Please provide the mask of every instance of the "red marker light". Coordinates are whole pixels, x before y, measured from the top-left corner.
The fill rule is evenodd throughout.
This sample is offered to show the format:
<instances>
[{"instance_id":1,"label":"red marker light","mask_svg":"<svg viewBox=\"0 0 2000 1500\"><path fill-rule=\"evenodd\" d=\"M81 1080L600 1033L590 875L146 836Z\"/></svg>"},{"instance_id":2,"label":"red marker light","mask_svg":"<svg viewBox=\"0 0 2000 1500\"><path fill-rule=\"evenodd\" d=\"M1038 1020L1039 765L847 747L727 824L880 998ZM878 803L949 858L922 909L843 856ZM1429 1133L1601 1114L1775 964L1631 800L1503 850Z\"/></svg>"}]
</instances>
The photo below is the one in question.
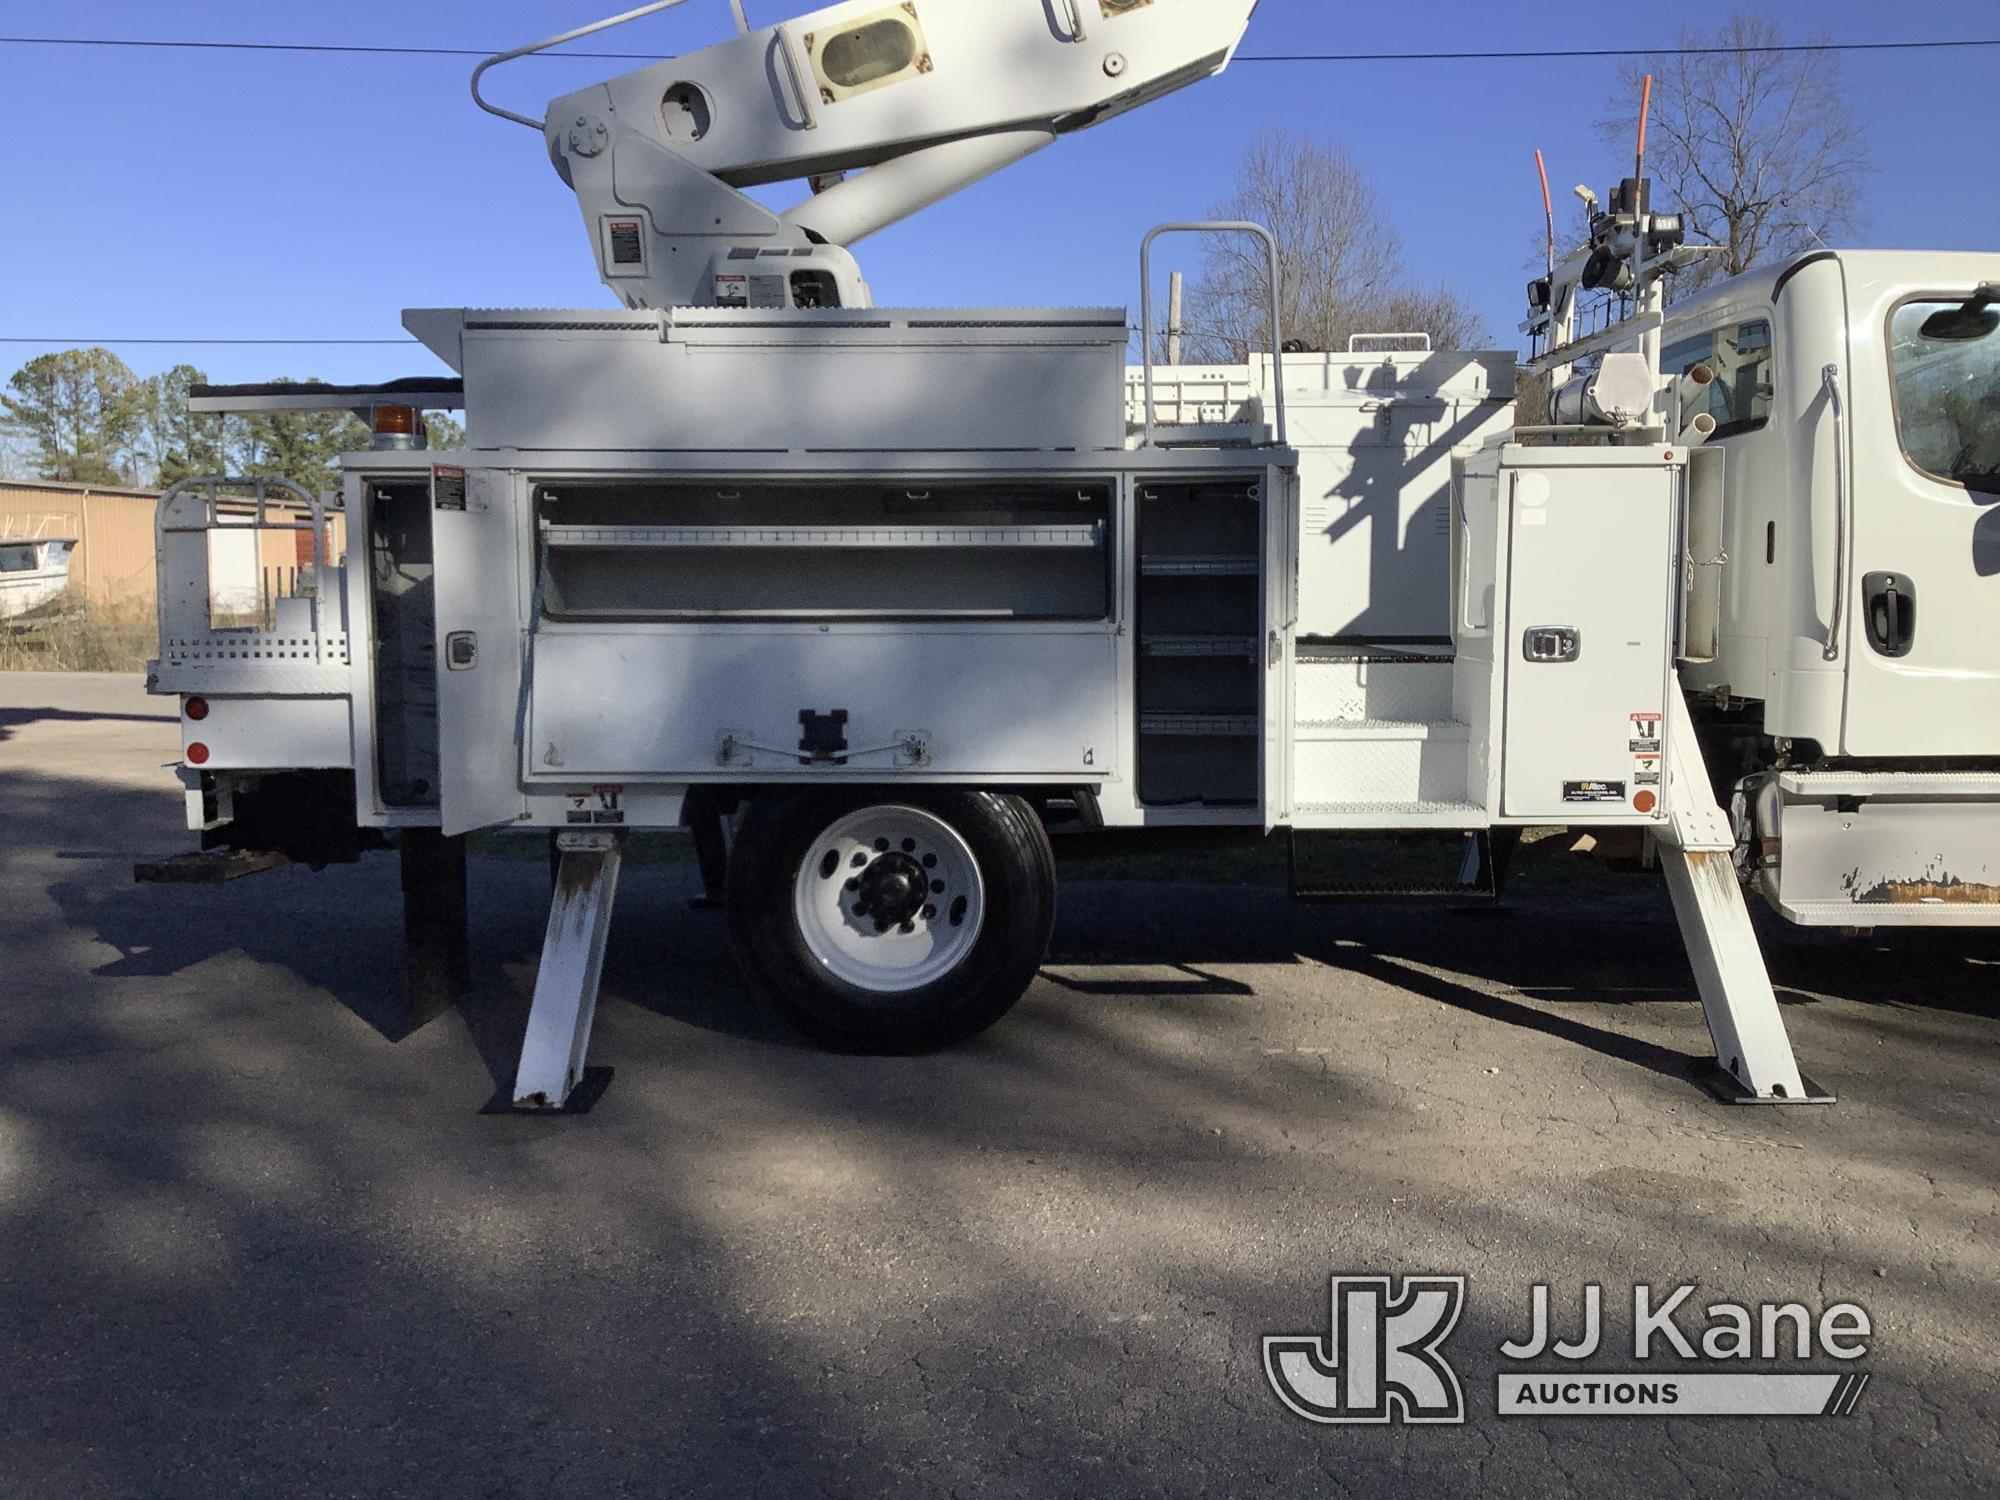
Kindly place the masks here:
<instances>
[{"instance_id":1,"label":"red marker light","mask_svg":"<svg viewBox=\"0 0 2000 1500\"><path fill-rule=\"evenodd\" d=\"M209 705L206 699L198 696L191 696L185 700L184 711L186 718L191 721L199 722L206 719L209 713Z\"/></svg>"},{"instance_id":2,"label":"red marker light","mask_svg":"<svg viewBox=\"0 0 2000 1500\"><path fill-rule=\"evenodd\" d=\"M189 764L197 766L206 764L210 758L210 749L202 742L192 742L186 747L185 758Z\"/></svg>"},{"instance_id":3,"label":"red marker light","mask_svg":"<svg viewBox=\"0 0 2000 1500\"><path fill-rule=\"evenodd\" d=\"M1651 790L1640 790L1633 799L1635 809L1642 814L1651 814L1657 805L1657 798Z\"/></svg>"}]
</instances>

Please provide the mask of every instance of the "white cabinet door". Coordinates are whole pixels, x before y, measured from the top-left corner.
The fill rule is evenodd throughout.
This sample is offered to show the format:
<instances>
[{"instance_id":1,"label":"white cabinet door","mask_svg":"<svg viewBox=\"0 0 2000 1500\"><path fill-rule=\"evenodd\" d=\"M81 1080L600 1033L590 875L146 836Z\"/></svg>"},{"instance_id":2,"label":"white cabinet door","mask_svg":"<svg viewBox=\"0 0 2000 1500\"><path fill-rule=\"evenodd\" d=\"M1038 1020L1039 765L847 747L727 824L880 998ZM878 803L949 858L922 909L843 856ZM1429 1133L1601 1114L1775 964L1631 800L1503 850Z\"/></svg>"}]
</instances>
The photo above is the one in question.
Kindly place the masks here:
<instances>
[{"instance_id":1,"label":"white cabinet door","mask_svg":"<svg viewBox=\"0 0 2000 1500\"><path fill-rule=\"evenodd\" d=\"M1506 627L1493 646L1505 662L1502 814L1577 825L1652 821L1664 802L1664 715L1674 596L1674 542L1681 469L1659 463L1504 470L1511 556Z\"/></svg>"},{"instance_id":2,"label":"white cabinet door","mask_svg":"<svg viewBox=\"0 0 2000 1500\"><path fill-rule=\"evenodd\" d=\"M442 828L448 836L515 822L525 813L520 736L523 678L522 545L527 503L524 485L516 476L500 471L438 468L432 483Z\"/></svg>"}]
</instances>

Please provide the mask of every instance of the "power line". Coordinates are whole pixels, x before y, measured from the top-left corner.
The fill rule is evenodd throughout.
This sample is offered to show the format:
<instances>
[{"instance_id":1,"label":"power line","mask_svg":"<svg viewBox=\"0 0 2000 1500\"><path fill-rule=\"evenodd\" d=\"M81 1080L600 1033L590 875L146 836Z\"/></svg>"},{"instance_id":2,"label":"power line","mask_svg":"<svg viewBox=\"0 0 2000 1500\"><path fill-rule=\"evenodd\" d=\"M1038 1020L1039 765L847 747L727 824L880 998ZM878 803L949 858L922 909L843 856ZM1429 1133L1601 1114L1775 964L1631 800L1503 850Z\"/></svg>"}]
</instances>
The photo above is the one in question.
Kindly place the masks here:
<instances>
[{"instance_id":1,"label":"power line","mask_svg":"<svg viewBox=\"0 0 2000 1500\"><path fill-rule=\"evenodd\" d=\"M419 341L408 338L184 338L34 338L9 336L0 338L0 344L78 347L143 346L255 346L298 347L337 346L415 346Z\"/></svg>"},{"instance_id":2,"label":"power line","mask_svg":"<svg viewBox=\"0 0 2000 1500\"><path fill-rule=\"evenodd\" d=\"M1750 46L1730 45L1575 49L1350 53L1237 54L1235 61L1261 63L1341 63L1457 61L1528 61L1644 57L1694 57L1701 56L1851 53L1989 48L2000 47L2000 38L1986 39L1777 44Z\"/></svg>"},{"instance_id":3,"label":"power line","mask_svg":"<svg viewBox=\"0 0 2000 1500\"><path fill-rule=\"evenodd\" d=\"M1869 53L2000 48L2000 38L1801 43L1754 46L1702 46L1380 52L1238 53L1235 62L1260 64L1343 64L1465 61L1491 62L1584 60L1635 57ZM504 49L343 44L88 37L30 37L0 36L0 45L334 55L487 58ZM670 59L672 54L582 51L553 51L533 56L651 63Z\"/></svg>"},{"instance_id":4,"label":"power line","mask_svg":"<svg viewBox=\"0 0 2000 1500\"><path fill-rule=\"evenodd\" d=\"M484 59L506 49L486 49L373 45L82 37L0 37L0 44L103 48L131 48L202 51L456 57ZM671 54L574 51L531 54L538 57L549 56L649 62L669 60Z\"/></svg>"}]
</instances>

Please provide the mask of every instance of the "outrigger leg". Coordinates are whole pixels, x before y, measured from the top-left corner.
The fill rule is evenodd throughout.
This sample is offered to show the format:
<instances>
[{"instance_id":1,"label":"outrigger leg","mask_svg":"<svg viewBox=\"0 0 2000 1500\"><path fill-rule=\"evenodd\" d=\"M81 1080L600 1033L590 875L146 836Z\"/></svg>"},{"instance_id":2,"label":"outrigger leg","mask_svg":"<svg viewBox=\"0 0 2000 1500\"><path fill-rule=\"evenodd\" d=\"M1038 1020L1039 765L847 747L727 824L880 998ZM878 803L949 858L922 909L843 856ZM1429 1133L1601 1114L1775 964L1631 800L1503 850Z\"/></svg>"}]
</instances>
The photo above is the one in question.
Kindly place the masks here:
<instances>
[{"instance_id":1,"label":"outrigger leg","mask_svg":"<svg viewBox=\"0 0 2000 1500\"><path fill-rule=\"evenodd\" d=\"M1675 689L1667 702L1670 828L1660 836L1661 857L1683 939L1693 968L1718 1062L1717 1092L1732 1103L1833 1103L1833 1096L1801 1075L1734 867L1735 833L1728 815L1717 805L1694 728L1681 693Z\"/></svg>"},{"instance_id":2,"label":"outrigger leg","mask_svg":"<svg viewBox=\"0 0 2000 1500\"><path fill-rule=\"evenodd\" d=\"M583 1078L622 857L623 833L607 831L563 831L556 838L560 859L543 953L513 1093L515 1109L559 1112L570 1105L572 1095Z\"/></svg>"}]
</instances>

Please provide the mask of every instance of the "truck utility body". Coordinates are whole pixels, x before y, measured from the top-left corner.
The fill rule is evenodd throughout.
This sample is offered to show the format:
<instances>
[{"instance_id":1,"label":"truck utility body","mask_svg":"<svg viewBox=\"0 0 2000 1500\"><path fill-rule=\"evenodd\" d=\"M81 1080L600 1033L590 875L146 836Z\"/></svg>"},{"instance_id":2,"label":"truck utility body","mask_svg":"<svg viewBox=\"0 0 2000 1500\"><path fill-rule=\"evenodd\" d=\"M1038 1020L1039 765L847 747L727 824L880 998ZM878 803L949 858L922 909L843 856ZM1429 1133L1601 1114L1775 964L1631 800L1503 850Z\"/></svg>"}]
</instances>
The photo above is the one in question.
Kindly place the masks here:
<instances>
[{"instance_id":1,"label":"truck utility body","mask_svg":"<svg viewBox=\"0 0 2000 1500\"><path fill-rule=\"evenodd\" d=\"M1421 830L1464 841L1458 893L1494 885L1510 839L1528 825L1628 831L1659 851L1729 1092L1762 1103L1822 1099L1795 1061L1744 908L1738 820L1764 791L1719 726L1751 712L1748 688L1700 683L1699 725L1677 672L1722 662L1742 573L1716 542L1746 524L1707 426L1679 422L1650 323L1635 413L1595 379L1574 405L1590 420L1512 430L1513 361L1498 355L1285 355L1272 296L1270 352L1244 368L1127 372L1122 309L880 309L845 245L1059 137L1220 71L1247 26L1253 0L852 2L560 99L535 127L577 198L616 311L416 310L405 321L456 378L322 395L373 420L377 447L344 461L348 558L324 556L325 508L309 496L310 584L255 625L218 619L207 578L207 532L269 511L268 482L197 481L163 499L160 691L183 696L189 821L210 846L327 862L392 839L403 856L413 1000L428 1008L463 982L464 834L487 829L546 829L561 859L514 1101L560 1108L580 1083L625 838L636 829L688 827L751 983L811 1035L834 1046L905 1050L948 1044L993 1023L1033 980L1054 923L1050 825L1318 837ZM425 452L416 406L464 406L465 449ZM776 216L740 190L809 175L815 196ZM293 392L202 391L202 410L256 410ZM1242 224L1163 226L1260 240L1276 291L1279 255L1267 230ZM1781 762L1776 795L1825 768Z\"/></svg>"}]
</instances>

